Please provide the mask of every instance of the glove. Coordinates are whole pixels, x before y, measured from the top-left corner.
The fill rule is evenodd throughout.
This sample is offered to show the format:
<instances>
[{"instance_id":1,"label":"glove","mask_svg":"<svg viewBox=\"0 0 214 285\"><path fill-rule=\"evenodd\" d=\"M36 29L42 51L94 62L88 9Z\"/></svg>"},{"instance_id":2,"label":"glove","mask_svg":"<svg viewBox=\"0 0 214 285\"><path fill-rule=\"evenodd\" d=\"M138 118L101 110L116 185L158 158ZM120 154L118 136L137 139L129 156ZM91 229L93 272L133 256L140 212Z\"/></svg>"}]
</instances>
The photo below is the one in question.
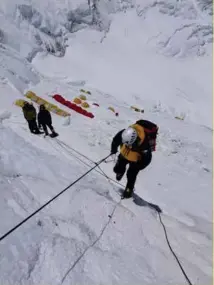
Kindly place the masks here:
<instances>
[{"instance_id":1,"label":"glove","mask_svg":"<svg viewBox=\"0 0 214 285\"><path fill-rule=\"evenodd\" d=\"M111 155L115 155L117 152L117 150L113 149L111 151Z\"/></svg>"}]
</instances>

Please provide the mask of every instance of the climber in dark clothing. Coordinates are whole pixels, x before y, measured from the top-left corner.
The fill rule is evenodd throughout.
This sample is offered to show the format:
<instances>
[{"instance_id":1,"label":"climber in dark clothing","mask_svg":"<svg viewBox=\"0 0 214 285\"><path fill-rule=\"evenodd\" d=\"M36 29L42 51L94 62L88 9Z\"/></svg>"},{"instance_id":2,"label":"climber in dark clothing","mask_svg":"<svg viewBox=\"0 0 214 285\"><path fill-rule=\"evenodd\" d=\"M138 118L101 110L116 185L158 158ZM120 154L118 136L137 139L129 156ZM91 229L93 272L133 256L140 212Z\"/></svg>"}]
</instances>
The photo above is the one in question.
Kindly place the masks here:
<instances>
[{"instance_id":1,"label":"climber in dark clothing","mask_svg":"<svg viewBox=\"0 0 214 285\"><path fill-rule=\"evenodd\" d=\"M128 198L132 196L137 176L139 172L147 167L151 163L152 157L152 152L155 151L156 139L158 128L155 124L149 121L143 120L139 120L134 124L130 126L126 129L119 131L115 136L112 141L111 150L111 154L116 154L119 146L120 146L120 153L117 160L116 164L112 170L116 173L116 178L119 182L125 173L127 165L129 165L127 172L127 183L123 195L124 198Z\"/></svg>"},{"instance_id":2,"label":"climber in dark clothing","mask_svg":"<svg viewBox=\"0 0 214 285\"><path fill-rule=\"evenodd\" d=\"M40 134L41 132L40 133L39 129L37 125L36 118L37 113L36 115L36 110L33 105L27 102L25 102L23 107L22 108L24 116L28 123L29 128L31 132L32 133L36 134Z\"/></svg>"},{"instance_id":3,"label":"climber in dark clothing","mask_svg":"<svg viewBox=\"0 0 214 285\"><path fill-rule=\"evenodd\" d=\"M38 118L39 128L41 128L41 126L42 126L46 136L49 135L47 127L51 130L52 134L52 136L56 136L57 135L52 125L52 120L50 112L45 108L45 105L40 105L40 109L38 114Z\"/></svg>"}]
</instances>

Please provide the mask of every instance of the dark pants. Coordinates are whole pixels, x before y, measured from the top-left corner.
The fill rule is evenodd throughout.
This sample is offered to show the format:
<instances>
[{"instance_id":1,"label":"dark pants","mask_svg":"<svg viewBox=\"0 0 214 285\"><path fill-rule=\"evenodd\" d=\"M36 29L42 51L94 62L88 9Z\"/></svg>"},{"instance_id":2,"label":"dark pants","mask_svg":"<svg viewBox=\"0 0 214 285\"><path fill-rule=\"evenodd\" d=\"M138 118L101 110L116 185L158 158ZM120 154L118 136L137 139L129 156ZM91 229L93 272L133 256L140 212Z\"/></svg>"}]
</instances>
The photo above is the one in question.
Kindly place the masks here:
<instances>
[{"instance_id":1,"label":"dark pants","mask_svg":"<svg viewBox=\"0 0 214 285\"><path fill-rule=\"evenodd\" d=\"M134 189L134 187L138 173L149 165L152 159L152 155L151 152L147 152L147 153L142 154L142 158L140 161L136 162L130 162L124 158L121 154L119 156L116 164L113 170L116 174L120 174L122 175L125 173L127 164L129 164L129 167L127 171L127 183L126 188L128 188L132 190Z\"/></svg>"},{"instance_id":2,"label":"dark pants","mask_svg":"<svg viewBox=\"0 0 214 285\"><path fill-rule=\"evenodd\" d=\"M40 133L37 125L36 119L31 120L27 121L28 123L29 128L32 133Z\"/></svg>"},{"instance_id":3,"label":"dark pants","mask_svg":"<svg viewBox=\"0 0 214 285\"><path fill-rule=\"evenodd\" d=\"M42 126L44 131L47 136L48 134L47 126L51 131L53 133L54 133L54 129L52 125L53 124L48 123L44 124L43 122Z\"/></svg>"}]
</instances>

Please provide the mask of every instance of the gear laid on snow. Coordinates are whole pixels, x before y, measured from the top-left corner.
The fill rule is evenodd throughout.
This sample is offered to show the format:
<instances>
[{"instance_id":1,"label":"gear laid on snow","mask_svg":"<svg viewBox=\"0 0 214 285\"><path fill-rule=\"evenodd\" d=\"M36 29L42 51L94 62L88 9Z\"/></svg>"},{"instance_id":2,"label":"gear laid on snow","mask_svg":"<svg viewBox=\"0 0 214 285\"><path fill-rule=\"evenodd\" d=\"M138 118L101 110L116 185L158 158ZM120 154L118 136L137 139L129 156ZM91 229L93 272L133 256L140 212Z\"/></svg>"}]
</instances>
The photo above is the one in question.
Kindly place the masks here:
<instances>
[{"instance_id":1,"label":"gear laid on snow","mask_svg":"<svg viewBox=\"0 0 214 285\"><path fill-rule=\"evenodd\" d=\"M40 105L40 109L38 114L38 118L39 128L43 127L44 131L46 136L49 135L47 127L51 130L52 134L51 135L52 137L56 137L58 135L55 131L52 125L52 120L50 112L45 108L45 105Z\"/></svg>"},{"instance_id":2,"label":"gear laid on snow","mask_svg":"<svg viewBox=\"0 0 214 285\"><path fill-rule=\"evenodd\" d=\"M129 164L129 167L127 171L127 182L126 189L124 192L126 196L132 195L137 176L140 170L142 170L148 166L151 162L152 158L152 152L155 151L157 133L159 128L153 123L149 121L143 120L139 120L134 124L129 127L118 132L113 139L111 147L111 154L115 154L120 145L120 153L117 161L113 169L116 174L116 178L118 181L121 180L126 171L127 164ZM127 189L129 190L127 193Z\"/></svg>"},{"instance_id":3,"label":"gear laid on snow","mask_svg":"<svg viewBox=\"0 0 214 285\"><path fill-rule=\"evenodd\" d=\"M28 123L29 128L31 132L32 133L37 134L41 134L37 125L36 118L36 110L33 105L27 102L25 102L22 108L24 116Z\"/></svg>"}]
</instances>

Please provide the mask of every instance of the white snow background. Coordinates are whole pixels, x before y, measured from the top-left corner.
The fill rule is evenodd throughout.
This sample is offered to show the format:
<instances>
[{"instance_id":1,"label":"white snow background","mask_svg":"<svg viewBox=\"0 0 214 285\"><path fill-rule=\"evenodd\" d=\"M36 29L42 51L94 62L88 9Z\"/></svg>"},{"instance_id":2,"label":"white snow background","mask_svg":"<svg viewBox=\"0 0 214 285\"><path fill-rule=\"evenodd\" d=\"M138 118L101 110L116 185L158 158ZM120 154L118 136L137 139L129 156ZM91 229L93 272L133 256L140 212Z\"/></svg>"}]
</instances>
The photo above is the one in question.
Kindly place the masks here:
<instances>
[{"instance_id":1,"label":"white snow background","mask_svg":"<svg viewBox=\"0 0 214 285\"><path fill-rule=\"evenodd\" d=\"M142 198L159 206L164 211L161 215L171 244L192 284L212 284L212 60L212 2L208 0L175 1L105 0L81 1L1 0L0 5L0 194L0 237L95 165L91 161L98 161L109 154L112 137L119 131L141 118L154 121L160 127L157 146L152 162L138 177L135 192ZM135 204L131 199L121 202L118 192L120 186L105 177L101 169L111 178L115 178L112 169L115 163L109 158L107 163L103 163L64 193L40 212L0 242L0 285L31 284L119 284L188 284L168 246L158 214L152 209ZM52 114L54 127L60 135L55 139L32 135L29 131L21 109L14 105L15 100L22 98L27 89L70 112L71 116L69 121ZM91 106L90 110L95 114L95 119L89 119L57 103L49 97L57 92L70 101L79 94L81 87L92 92L87 97L89 103L98 103L101 107ZM130 109L131 104L145 110L143 114ZM109 105L114 107L119 116L108 110ZM121 183L126 184L125 176ZM184 119L179 121L176 116Z\"/></svg>"}]
</instances>

